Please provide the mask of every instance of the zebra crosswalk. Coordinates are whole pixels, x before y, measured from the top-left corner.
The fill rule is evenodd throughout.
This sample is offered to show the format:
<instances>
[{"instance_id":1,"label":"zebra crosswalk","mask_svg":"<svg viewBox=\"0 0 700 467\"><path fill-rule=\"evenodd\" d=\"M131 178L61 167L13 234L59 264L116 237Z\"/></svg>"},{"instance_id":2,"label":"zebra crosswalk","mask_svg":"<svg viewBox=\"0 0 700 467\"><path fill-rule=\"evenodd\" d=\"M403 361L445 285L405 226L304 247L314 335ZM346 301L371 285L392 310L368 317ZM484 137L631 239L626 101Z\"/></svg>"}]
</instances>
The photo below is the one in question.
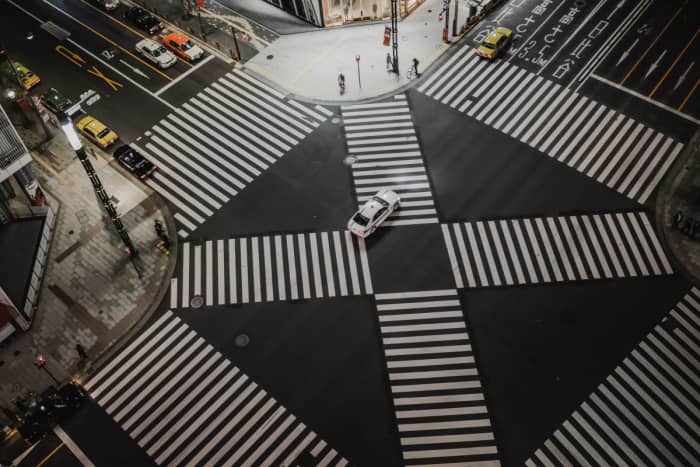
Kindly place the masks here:
<instances>
[{"instance_id":1,"label":"zebra crosswalk","mask_svg":"<svg viewBox=\"0 0 700 467\"><path fill-rule=\"evenodd\" d=\"M376 301L380 331L386 359L390 384L403 456L406 465L499 465L497 448L469 337L456 290L433 290L429 291L376 294Z\"/></svg>"},{"instance_id":2,"label":"zebra crosswalk","mask_svg":"<svg viewBox=\"0 0 700 467\"><path fill-rule=\"evenodd\" d=\"M527 467L559 465L675 465L700 465L700 337L700 291L694 287L589 396L526 463Z\"/></svg>"},{"instance_id":3,"label":"zebra crosswalk","mask_svg":"<svg viewBox=\"0 0 700 467\"><path fill-rule=\"evenodd\" d=\"M292 100L245 72L235 69L213 83L155 125L132 145L157 165L159 169L145 182L174 206L179 235L184 239L209 217L309 134L331 115L330 111L320 106L311 107Z\"/></svg>"},{"instance_id":4,"label":"zebra crosswalk","mask_svg":"<svg viewBox=\"0 0 700 467\"><path fill-rule=\"evenodd\" d=\"M394 212L382 225L389 226L434 223L438 222L437 215L428 178L407 100L405 94L399 94L389 101L367 104L360 104L340 107L349 155L356 160L352 165L352 172L358 204L362 204L379 190L385 188L390 189L398 193L401 198L401 209Z\"/></svg>"},{"instance_id":5,"label":"zebra crosswalk","mask_svg":"<svg viewBox=\"0 0 700 467\"><path fill-rule=\"evenodd\" d=\"M344 467L348 462L263 389L207 343L185 323L169 311L139 335L83 385L88 393L158 465L186 466L205 465L240 466L263 465L294 465L301 456L312 457L316 465Z\"/></svg>"},{"instance_id":6,"label":"zebra crosswalk","mask_svg":"<svg viewBox=\"0 0 700 467\"><path fill-rule=\"evenodd\" d=\"M544 153L556 160L640 203L645 203L655 190L664 175L683 148L683 144L621 113L506 61L491 63L474 55L470 47L462 47L419 87L419 91Z\"/></svg>"},{"instance_id":7,"label":"zebra crosswalk","mask_svg":"<svg viewBox=\"0 0 700 467\"><path fill-rule=\"evenodd\" d=\"M170 296L170 308L188 308L193 297L202 297L206 306L280 300L292 300L369 294L373 293L366 247L364 239L352 235L347 231L284 234L181 243L181 263L175 278L171 279Z\"/></svg>"},{"instance_id":8,"label":"zebra crosswalk","mask_svg":"<svg viewBox=\"0 0 700 467\"><path fill-rule=\"evenodd\" d=\"M673 269L645 212L627 212L623 213L480 221L442 225L443 236L457 287L483 287L545 283L673 274Z\"/></svg>"}]
</instances>

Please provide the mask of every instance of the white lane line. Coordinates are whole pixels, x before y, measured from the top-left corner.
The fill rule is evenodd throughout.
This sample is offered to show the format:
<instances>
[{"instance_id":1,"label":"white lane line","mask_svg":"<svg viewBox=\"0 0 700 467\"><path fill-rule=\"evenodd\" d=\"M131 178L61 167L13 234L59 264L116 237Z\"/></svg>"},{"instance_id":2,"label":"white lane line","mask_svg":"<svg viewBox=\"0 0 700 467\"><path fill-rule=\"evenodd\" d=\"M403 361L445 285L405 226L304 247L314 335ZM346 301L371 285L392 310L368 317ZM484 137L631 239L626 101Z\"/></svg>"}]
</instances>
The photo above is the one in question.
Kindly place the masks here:
<instances>
[{"instance_id":1,"label":"white lane line","mask_svg":"<svg viewBox=\"0 0 700 467\"><path fill-rule=\"evenodd\" d=\"M363 238L358 238L358 242L359 246L361 263L362 264L363 276L365 287L365 294L372 294L373 290L368 262L366 246L365 242Z\"/></svg>"},{"instance_id":2,"label":"white lane line","mask_svg":"<svg viewBox=\"0 0 700 467\"><path fill-rule=\"evenodd\" d=\"M237 284L236 261L236 248L235 239L229 239L228 243L229 261L228 265L229 267L229 303L238 303Z\"/></svg>"},{"instance_id":3,"label":"white lane line","mask_svg":"<svg viewBox=\"0 0 700 467\"><path fill-rule=\"evenodd\" d=\"M225 305L225 259L224 240L217 240L217 286L218 290L217 305Z\"/></svg>"},{"instance_id":4,"label":"white lane line","mask_svg":"<svg viewBox=\"0 0 700 467\"><path fill-rule=\"evenodd\" d=\"M261 301L262 299L261 281L260 268L259 241L259 237L253 237L251 240L251 254L253 286L253 299L256 303Z\"/></svg>"},{"instance_id":5,"label":"white lane line","mask_svg":"<svg viewBox=\"0 0 700 467\"><path fill-rule=\"evenodd\" d=\"M297 278L296 263L294 248L294 239L293 235L286 235L287 257L288 261L289 273L289 280L291 299L296 301L299 297L298 284Z\"/></svg>"},{"instance_id":6,"label":"white lane line","mask_svg":"<svg viewBox=\"0 0 700 467\"><path fill-rule=\"evenodd\" d=\"M185 308L189 307L190 297L189 298L190 275L190 244L191 243L187 242L183 244L182 252L183 250L183 256L182 271L181 275L182 279L182 307Z\"/></svg>"},{"instance_id":7,"label":"white lane line","mask_svg":"<svg viewBox=\"0 0 700 467\"><path fill-rule=\"evenodd\" d=\"M240 248L241 270L240 269L241 277L241 297L242 303L249 303L249 291L248 284L249 280L248 275L248 264L247 241L246 237L239 240Z\"/></svg>"},{"instance_id":8,"label":"white lane line","mask_svg":"<svg viewBox=\"0 0 700 467\"><path fill-rule=\"evenodd\" d=\"M282 243L282 239L281 235L275 235L275 242L276 266L277 271L278 295L280 300L286 300L286 290L285 283L283 251Z\"/></svg>"},{"instance_id":9,"label":"white lane line","mask_svg":"<svg viewBox=\"0 0 700 467\"><path fill-rule=\"evenodd\" d=\"M302 279L302 286L303 298L306 299L311 298L310 287L309 273L305 240L305 234L298 234L297 238L299 253L299 258L300 268Z\"/></svg>"},{"instance_id":10,"label":"white lane line","mask_svg":"<svg viewBox=\"0 0 700 467\"><path fill-rule=\"evenodd\" d=\"M360 295L361 291L359 281L359 276L357 268L357 264L355 256L355 250L353 245L352 234L348 231L344 231L346 249L348 257L348 266L350 271L351 279L353 290L353 295Z\"/></svg>"},{"instance_id":11,"label":"white lane line","mask_svg":"<svg viewBox=\"0 0 700 467\"><path fill-rule=\"evenodd\" d=\"M321 233L322 249L325 269L327 285L328 295L330 297L335 297L335 285L333 275L331 259L331 250L330 250L328 233L326 232Z\"/></svg>"},{"instance_id":12,"label":"white lane line","mask_svg":"<svg viewBox=\"0 0 700 467\"><path fill-rule=\"evenodd\" d=\"M460 270L455 253L454 247L450 236L449 229L446 224L441 225L443 236L449 259L456 285L459 288L463 288L464 286Z\"/></svg>"},{"instance_id":13,"label":"white lane line","mask_svg":"<svg viewBox=\"0 0 700 467\"><path fill-rule=\"evenodd\" d=\"M65 445L84 467L95 467L95 465L89 460L85 454L59 425L54 427L53 431L63 443Z\"/></svg>"},{"instance_id":14,"label":"white lane line","mask_svg":"<svg viewBox=\"0 0 700 467\"><path fill-rule=\"evenodd\" d=\"M309 236L309 241L311 249L311 255L313 267L314 286L316 298L323 298L323 291L321 275L321 265L319 259L319 255L317 239L317 234L313 231Z\"/></svg>"},{"instance_id":15,"label":"white lane line","mask_svg":"<svg viewBox=\"0 0 700 467\"><path fill-rule=\"evenodd\" d=\"M265 278L265 283L266 301L270 301L274 300L273 277L271 255L270 236L263 236L263 254L264 258Z\"/></svg>"},{"instance_id":16,"label":"white lane line","mask_svg":"<svg viewBox=\"0 0 700 467\"><path fill-rule=\"evenodd\" d=\"M206 63L215 58L214 55L210 55L198 64L192 67L188 70L175 78L167 84L154 93L155 96L158 96L183 79L188 76L195 71L200 68Z\"/></svg>"},{"instance_id":17,"label":"white lane line","mask_svg":"<svg viewBox=\"0 0 700 467\"><path fill-rule=\"evenodd\" d=\"M213 305L213 260L213 256L212 241L207 241L205 244L205 282L206 286L205 291L205 302L207 306Z\"/></svg>"},{"instance_id":18,"label":"white lane line","mask_svg":"<svg viewBox=\"0 0 700 467\"><path fill-rule=\"evenodd\" d=\"M178 279L176 278L171 278L170 285L170 309L175 309L179 307L177 305L178 301Z\"/></svg>"},{"instance_id":19,"label":"white lane line","mask_svg":"<svg viewBox=\"0 0 700 467\"><path fill-rule=\"evenodd\" d=\"M201 255L201 245L195 245L194 248L194 260L193 258L194 266L194 295L197 296L201 295L202 284L201 281L202 272Z\"/></svg>"}]
</instances>

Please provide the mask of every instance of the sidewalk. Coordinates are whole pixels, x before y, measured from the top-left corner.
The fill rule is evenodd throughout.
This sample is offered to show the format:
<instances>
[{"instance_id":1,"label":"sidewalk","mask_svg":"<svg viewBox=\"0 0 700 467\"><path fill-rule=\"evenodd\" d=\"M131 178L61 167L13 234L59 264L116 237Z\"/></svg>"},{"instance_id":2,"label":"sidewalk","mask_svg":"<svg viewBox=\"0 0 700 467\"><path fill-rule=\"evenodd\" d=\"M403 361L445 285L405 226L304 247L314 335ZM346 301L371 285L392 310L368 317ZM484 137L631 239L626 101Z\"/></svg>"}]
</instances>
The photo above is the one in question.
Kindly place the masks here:
<instances>
[{"instance_id":1,"label":"sidewalk","mask_svg":"<svg viewBox=\"0 0 700 467\"><path fill-rule=\"evenodd\" d=\"M280 87L300 97L324 101L352 101L377 97L396 90L409 83L406 75L415 56L419 61L420 73L449 49L449 45L442 42L442 31L444 23L437 20L442 7L442 0L428 0L398 24L399 76L386 70L386 55L391 52L391 47L382 45L385 27L391 22L354 25L289 35L283 35L246 63L245 67L259 74ZM336 77L341 73L346 77L346 93L340 96ZM463 25L467 17L466 4L458 15L458 24ZM355 60L356 54L360 56L360 77L358 80L358 67ZM450 40L455 41L459 37L452 37L452 28L450 23Z\"/></svg>"},{"instance_id":2,"label":"sidewalk","mask_svg":"<svg viewBox=\"0 0 700 467\"><path fill-rule=\"evenodd\" d=\"M65 381L78 372L87 371L100 355L141 320L147 319L165 294L176 258L173 254L169 257L154 247L157 240L153 225L153 219L166 219L171 239L176 240L174 225L162 200L146 186L124 176L112 167L117 163L103 154L91 160L139 253L143 279L139 279L127 257L121 241L114 231L111 222L105 217L85 171L59 129L50 127L55 136L42 154L31 151L35 161L31 169L58 215L46 265L46 270L39 297L39 306L31 329L25 333L17 335L0 348L0 407L14 409L12 399L28 391L41 392L53 383L48 373L34 365L35 357L41 353L47 359L46 370L60 381ZM18 129L27 146L35 148L37 140L36 125L32 131ZM88 358L81 362L75 344L81 344L87 352ZM10 423L5 414L0 411L0 426Z\"/></svg>"},{"instance_id":3,"label":"sidewalk","mask_svg":"<svg viewBox=\"0 0 700 467\"><path fill-rule=\"evenodd\" d=\"M700 286L700 239L691 239L684 233L672 227L673 217L677 211L683 212L684 216L700 221L700 130L696 130L694 135L684 149L675 165L673 171L667 175L658 196L656 209L657 219L657 230L674 260L676 268L682 270L696 286Z\"/></svg>"}]
</instances>

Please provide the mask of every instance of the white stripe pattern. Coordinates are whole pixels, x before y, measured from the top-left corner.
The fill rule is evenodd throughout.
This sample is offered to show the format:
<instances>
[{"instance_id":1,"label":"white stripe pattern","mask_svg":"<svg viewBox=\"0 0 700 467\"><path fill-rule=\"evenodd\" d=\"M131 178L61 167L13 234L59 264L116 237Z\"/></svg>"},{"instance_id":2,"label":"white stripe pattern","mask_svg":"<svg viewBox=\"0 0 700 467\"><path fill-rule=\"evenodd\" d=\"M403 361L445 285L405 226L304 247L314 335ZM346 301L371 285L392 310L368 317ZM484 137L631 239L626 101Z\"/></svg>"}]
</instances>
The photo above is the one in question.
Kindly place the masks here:
<instances>
[{"instance_id":1,"label":"white stripe pattern","mask_svg":"<svg viewBox=\"0 0 700 467\"><path fill-rule=\"evenodd\" d=\"M181 243L183 261L178 265L177 280L171 283L171 304L179 302L182 308L190 308L192 298L201 295L206 306L281 300L293 300L342 296L355 296L373 293L366 247L364 239L351 235L347 230L316 233L282 234L269 236L234 238L223 240L211 240L200 243L188 242Z\"/></svg>"},{"instance_id":2,"label":"white stripe pattern","mask_svg":"<svg viewBox=\"0 0 700 467\"><path fill-rule=\"evenodd\" d=\"M185 238L226 203L327 119L329 111L319 106L311 107L291 100L259 80L240 70L233 70L197 94L179 108L165 117L132 145L146 157L156 164L158 169L146 183L174 206L179 235Z\"/></svg>"},{"instance_id":3,"label":"white stripe pattern","mask_svg":"<svg viewBox=\"0 0 700 467\"><path fill-rule=\"evenodd\" d=\"M84 385L89 395L160 465L230 465L292 465L301 455L310 456L320 465L346 466L348 462L270 395L201 338L185 323L168 311L113 358ZM177 336L178 344L172 346L172 340L163 336Z\"/></svg>"},{"instance_id":4,"label":"white stripe pattern","mask_svg":"<svg viewBox=\"0 0 700 467\"><path fill-rule=\"evenodd\" d=\"M683 144L624 115L586 97L504 61L489 63L472 54L470 48L463 47L439 68L419 87L419 91L535 148L560 162L642 204L650 198L664 175L683 148Z\"/></svg>"},{"instance_id":5,"label":"white stripe pattern","mask_svg":"<svg viewBox=\"0 0 700 467\"><path fill-rule=\"evenodd\" d=\"M391 189L401 197L401 209L394 211L381 226L395 226L434 223L438 221L431 190L420 147L411 116L408 103L404 94L398 94L391 100L377 103L342 106L341 110L349 155L356 160L351 166L358 204L362 204L381 189Z\"/></svg>"},{"instance_id":6,"label":"white stripe pattern","mask_svg":"<svg viewBox=\"0 0 700 467\"><path fill-rule=\"evenodd\" d=\"M403 457L407 465L499 465L497 449L468 333L465 324L457 291L453 289L397 293L376 294L376 300L380 329L386 360Z\"/></svg>"},{"instance_id":7,"label":"white stripe pattern","mask_svg":"<svg viewBox=\"0 0 700 467\"><path fill-rule=\"evenodd\" d=\"M457 288L468 288L533 284L554 282L592 280L673 274L673 269L645 212L627 212L623 213L480 221L441 225Z\"/></svg>"},{"instance_id":8,"label":"white stripe pattern","mask_svg":"<svg viewBox=\"0 0 700 467\"><path fill-rule=\"evenodd\" d=\"M566 465L700 465L700 335L700 291L694 287L596 389L527 462L528 466L557 464Z\"/></svg>"}]
</instances>

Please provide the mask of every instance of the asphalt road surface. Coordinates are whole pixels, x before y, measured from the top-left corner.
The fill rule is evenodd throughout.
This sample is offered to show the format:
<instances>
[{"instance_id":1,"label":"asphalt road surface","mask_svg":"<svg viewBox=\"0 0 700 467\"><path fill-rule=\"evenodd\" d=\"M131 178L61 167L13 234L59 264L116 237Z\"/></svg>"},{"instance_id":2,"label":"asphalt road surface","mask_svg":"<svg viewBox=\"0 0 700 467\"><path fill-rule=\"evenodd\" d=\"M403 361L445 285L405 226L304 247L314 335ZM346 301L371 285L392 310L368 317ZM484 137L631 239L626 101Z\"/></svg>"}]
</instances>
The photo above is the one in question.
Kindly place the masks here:
<instances>
[{"instance_id":1,"label":"asphalt road surface","mask_svg":"<svg viewBox=\"0 0 700 467\"><path fill-rule=\"evenodd\" d=\"M385 466L496 461L509 465L561 463L697 464L700 452L692 433L699 420L682 409L697 409L698 301L660 244L654 212L658 186L697 128L695 4L678 1L509 1L428 70L410 90L373 102L350 106L318 105L289 97L256 76L213 57L195 69L180 63L163 77L126 53L138 37L129 28L80 2L65 2L69 18L46 1L25 7L71 32L72 46L125 85L115 91L54 51L59 42L43 32L16 53L48 83L59 83L72 98L91 86L105 96L91 108L159 165L159 173L146 183L170 203L179 236L177 269L159 313L102 368L83 382L93 401L64 429L96 465L194 465L206 460L231 465L340 465ZM367 240L350 236L345 225L357 205L385 186L402 195L402 206ZM507 25L517 33L508 52L492 64L476 58L472 48L488 27ZM0 13L16 15L16 34L38 24L5 3ZM98 57L108 47L116 49L129 66ZM49 453L59 442L52 438L41 449Z\"/></svg>"}]
</instances>

